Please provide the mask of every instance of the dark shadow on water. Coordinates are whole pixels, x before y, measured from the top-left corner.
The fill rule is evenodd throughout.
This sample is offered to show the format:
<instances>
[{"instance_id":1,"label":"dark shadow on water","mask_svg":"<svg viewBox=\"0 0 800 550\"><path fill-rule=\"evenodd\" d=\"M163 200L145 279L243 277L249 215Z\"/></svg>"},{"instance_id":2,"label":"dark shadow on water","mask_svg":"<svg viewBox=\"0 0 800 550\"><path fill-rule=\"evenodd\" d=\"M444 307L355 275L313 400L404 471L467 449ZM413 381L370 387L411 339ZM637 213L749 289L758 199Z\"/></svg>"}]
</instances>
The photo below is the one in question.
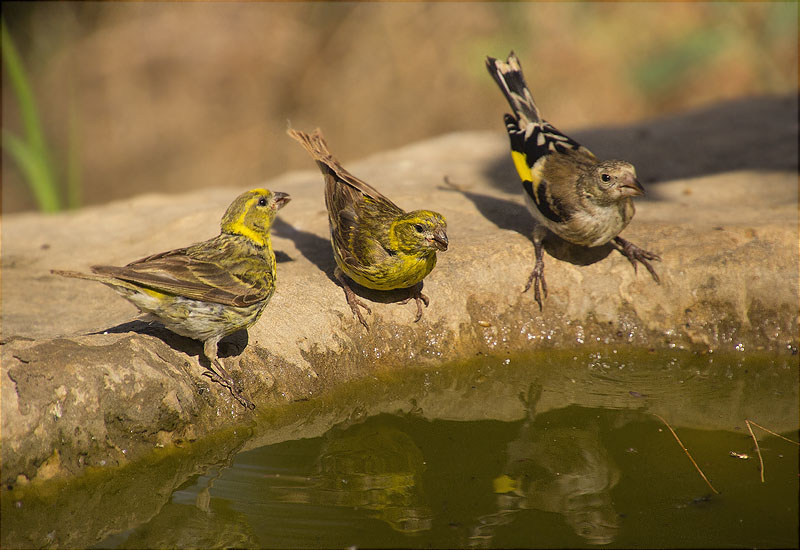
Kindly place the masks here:
<instances>
[{"instance_id":1,"label":"dark shadow on water","mask_svg":"<svg viewBox=\"0 0 800 550\"><path fill-rule=\"evenodd\" d=\"M794 355L708 354L676 349L657 353L615 344L583 349L543 349L529 356L499 353L449 365L423 366L393 369L383 377L349 381L328 398L281 406L250 430L233 430L169 450L157 450L152 458L122 468L101 468L48 494L20 491L3 500L3 547L134 548L345 548L528 548L533 540L542 548L638 547L643 539L655 548L728 546L797 548L797 448L787 440L761 440L768 483L760 483L757 463L730 458L730 450L753 452L744 422L758 403L759 422L792 439L797 439L798 377ZM667 416L723 494L714 497L655 414ZM726 529L704 529L711 517Z\"/></svg>"}]
</instances>

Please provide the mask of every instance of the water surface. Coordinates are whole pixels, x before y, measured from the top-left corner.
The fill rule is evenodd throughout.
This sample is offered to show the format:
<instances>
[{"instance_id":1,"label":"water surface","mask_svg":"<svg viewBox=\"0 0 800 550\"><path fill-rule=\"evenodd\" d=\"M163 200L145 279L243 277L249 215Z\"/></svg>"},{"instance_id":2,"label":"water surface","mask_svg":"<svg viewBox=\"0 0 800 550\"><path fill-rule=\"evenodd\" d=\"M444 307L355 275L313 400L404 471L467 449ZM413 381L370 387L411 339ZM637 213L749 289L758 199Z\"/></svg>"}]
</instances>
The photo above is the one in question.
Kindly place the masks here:
<instances>
[{"instance_id":1,"label":"water surface","mask_svg":"<svg viewBox=\"0 0 800 550\"><path fill-rule=\"evenodd\" d=\"M440 367L397 369L348 386L329 397L293 404L281 418L263 418L253 432L222 438L197 456L163 458L146 468L117 474L117 483L150 486L155 498L127 499L129 524L119 521L120 506L101 505L128 491L106 480L79 490L98 489L97 506L71 510L72 517L114 511L103 528L87 527L86 542L110 548L175 547L268 547L281 548L380 547L725 547L796 547L798 543L798 447L756 428L765 469L765 484L760 481L759 461L745 418L798 440L798 369L796 356L719 356L688 353L619 352L610 348L587 352L550 352L523 356L487 357ZM8 521L7 510L18 522L16 533L48 527L35 511L49 500L22 499L9 508L4 500L4 531ZM669 422L719 494L702 479L663 421ZM53 545L64 545L57 525L53 525ZM152 484L171 472L168 481Z\"/></svg>"}]
</instances>

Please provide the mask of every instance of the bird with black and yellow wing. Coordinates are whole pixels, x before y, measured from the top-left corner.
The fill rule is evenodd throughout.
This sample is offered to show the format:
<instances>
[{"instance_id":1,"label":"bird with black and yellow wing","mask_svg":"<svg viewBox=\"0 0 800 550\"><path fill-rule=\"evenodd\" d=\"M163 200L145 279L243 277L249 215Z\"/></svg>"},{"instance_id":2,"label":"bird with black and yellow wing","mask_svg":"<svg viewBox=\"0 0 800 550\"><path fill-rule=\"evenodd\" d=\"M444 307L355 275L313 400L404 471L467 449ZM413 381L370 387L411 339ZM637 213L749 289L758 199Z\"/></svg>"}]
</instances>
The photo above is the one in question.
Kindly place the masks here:
<instances>
[{"instance_id":1,"label":"bird with black and yellow wing","mask_svg":"<svg viewBox=\"0 0 800 550\"><path fill-rule=\"evenodd\" d=\"M661 260L658 255L643 249L620 237L619 233L630 223L635 211L632 198L645 194L633 165L623 160L599 160L591 151L557 129L542 118L525 81L518 58L512 51L506 62L490 57L486 60L487 69L502 91L514 113L503 116L510 141L512 159L522 182L526 204L537 222L533 235L536 261L523 292L534 286L534 298L542 309L542 294L547 297L547 287L544 275L543 248L542 242L549 231L569 242L580 246L593 247L611 243L637 268L637 262L643 264L656 282L660 280L650 261Z\"/></svg>"}]
</instances>

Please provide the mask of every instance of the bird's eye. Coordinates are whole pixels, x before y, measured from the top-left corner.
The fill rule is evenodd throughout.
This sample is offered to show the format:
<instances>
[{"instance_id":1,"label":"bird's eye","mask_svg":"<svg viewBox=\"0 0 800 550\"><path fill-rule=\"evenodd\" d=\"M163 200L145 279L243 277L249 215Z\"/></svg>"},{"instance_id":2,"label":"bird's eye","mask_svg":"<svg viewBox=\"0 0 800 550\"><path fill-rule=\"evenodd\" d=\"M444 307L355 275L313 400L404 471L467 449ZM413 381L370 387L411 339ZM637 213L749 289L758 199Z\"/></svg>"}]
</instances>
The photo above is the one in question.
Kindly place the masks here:
<instances>
[{"instance_id":1,"label":"bird's eye","mask_svg":"<svg viewBox=\"0 0 800 550\"><path fill-rule=\"evenodd\" d=\"M611 181L611 177L609 174L605 174L605 173L601 175L601 178L603 182L607 182Z\"/></svg>"},{"instance_id":2,"label":"bird's eye","mask_svg":"<svg viewBox=\"0 0 800 550\"><path fill-rule=\"evenodd\" d=\"M263 207L267 205L267 200L265 197L261 197L258 202L258 205Z\"/></svg>"},{"instance_id":3,"label":"bird's eye","mask_svg":"<svg viewBox=\"0 0 800 550\"><path fill-rule=\"evenodd\" d=\"M414 228L417 233L422 233L424 229L422 225L420 224L416 224L415 223Z\"/></svg>"}]
</instances>

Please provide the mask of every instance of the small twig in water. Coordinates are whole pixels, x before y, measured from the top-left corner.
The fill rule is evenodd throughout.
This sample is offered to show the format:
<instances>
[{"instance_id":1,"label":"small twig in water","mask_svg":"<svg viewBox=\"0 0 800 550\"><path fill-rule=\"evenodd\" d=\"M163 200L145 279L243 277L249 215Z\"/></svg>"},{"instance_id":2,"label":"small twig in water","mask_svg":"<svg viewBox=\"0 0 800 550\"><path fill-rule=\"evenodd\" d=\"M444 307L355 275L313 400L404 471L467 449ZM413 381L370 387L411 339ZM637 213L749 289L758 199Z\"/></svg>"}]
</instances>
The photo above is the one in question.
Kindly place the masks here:
<instances>
[{"instance_id":1,"label":"small twig in water","mask_svg":"<svg viewBox=\"0 0 800 550\"><path fill-rule=\"evenodd\" d=\"M764 471L764 465L763 460L757 438L756 438L754 434L749 420L746 419L745 422L752 438L755 444L756 449L759 460L760 468L760 474L761 482L763 483L765 482Z\"/></svg>"},{"instance_id":2,"label":"small twig in water","mask_svg":"<svg viewBox=\"0 0 800 550\"><path fill-rule=\"evenodd\" d=\"M745 421L765 431L770 434L786 441L794 444L800 446L800 443L796 442L766 428L751 420L747 420Z\"/></svg>"},{"instance_id":3,"label":"small twig in water","mask_svg":"<svg viewBox=\"0 0 800 550\"><path fill-rule=\"evenodd\" d=\"M665 424L681 447L689 458L706 483L711 489L715 494L721 494L713 486L698 465L680 439L676 433L669 424L664 418L657 414L652 413Z\"/></svg>"},{"instance_id":4,"label":"small twig in water","mask_svg":"<svg viewBox=\"0 0 800 550\"><path fill-rule=\"evenodd\" d=\"M800 445L800 443L794 441L772 431L748 419L744 419L746 424L755 444L760 463L761 477L761 482L765 483L764 466L762 457L757 439L754 434L751 425L753 425L761 429L774 436L796 445Z\"/></svg>"}]
</instances>

